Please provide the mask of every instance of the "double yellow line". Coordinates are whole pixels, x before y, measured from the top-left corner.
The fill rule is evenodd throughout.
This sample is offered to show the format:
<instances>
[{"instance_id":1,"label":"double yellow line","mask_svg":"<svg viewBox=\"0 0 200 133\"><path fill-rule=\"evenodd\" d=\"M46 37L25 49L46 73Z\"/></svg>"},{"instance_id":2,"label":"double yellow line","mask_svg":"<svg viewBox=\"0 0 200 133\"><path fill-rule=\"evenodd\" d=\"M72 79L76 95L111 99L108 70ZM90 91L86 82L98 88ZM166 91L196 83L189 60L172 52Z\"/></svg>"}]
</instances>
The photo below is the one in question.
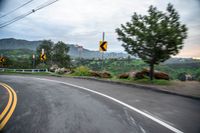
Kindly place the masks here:
<instances>
[{"instance_id":1,"label":"double yellow line","mask_svg":"<svg viewBox=\"0 0 200 133\"><path fill-rule=\"evenodd\" d=\"M15 92L11 87L4 83L1 83L0 81L0 85L4 87L8 92L9 96L8 102L2 113L0 115L0 131L2 130L12 115L15 109L17 102L17 96Z\"/></svg>"}]
</instances>

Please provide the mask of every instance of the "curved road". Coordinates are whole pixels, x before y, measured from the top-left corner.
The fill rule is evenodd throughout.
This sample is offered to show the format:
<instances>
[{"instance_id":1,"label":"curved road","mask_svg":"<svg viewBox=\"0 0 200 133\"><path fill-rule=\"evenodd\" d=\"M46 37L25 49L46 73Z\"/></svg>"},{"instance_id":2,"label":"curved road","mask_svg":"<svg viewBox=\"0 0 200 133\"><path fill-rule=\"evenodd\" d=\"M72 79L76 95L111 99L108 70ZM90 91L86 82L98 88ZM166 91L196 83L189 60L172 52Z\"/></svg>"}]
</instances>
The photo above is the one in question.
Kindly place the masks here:
<instances>
[{"instance_id":1,"label":"curved road","mask_svg":"<svg viewBox=\"0 0 200 133\"><path fill-rule=\"evenodd\" d=\"M14 89L17 95L17 105L12 116L2 131L2 133L158 133L184 132L195 133L200 133L200 101L182 97L134 88L121 85L117 85L87 80L65 78L47 77L40 78L24 76L10 76L0 75L0 82L6 83ZM7 93L1 85L0 90L0 100L3 101L0 105L0 111L2 111L6 102L5 102L8 98Z\"/></svg>"}]
</instances>

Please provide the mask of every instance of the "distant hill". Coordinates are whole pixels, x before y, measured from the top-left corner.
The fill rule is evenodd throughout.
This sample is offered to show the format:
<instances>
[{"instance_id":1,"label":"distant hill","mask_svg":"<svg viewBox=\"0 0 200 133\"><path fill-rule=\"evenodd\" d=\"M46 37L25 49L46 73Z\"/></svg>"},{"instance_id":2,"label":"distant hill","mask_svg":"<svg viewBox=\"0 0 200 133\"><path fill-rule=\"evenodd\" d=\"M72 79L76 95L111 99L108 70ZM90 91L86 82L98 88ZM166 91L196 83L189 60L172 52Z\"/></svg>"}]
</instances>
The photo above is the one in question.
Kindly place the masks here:
<instances>
[{"instance_id":1,"label":"distant hill","mask_svg":"<svg viewBox=\"0 0 200 133\"><path fill-rule=\"evenodd\" d=\"M25 50L22 49L28 49L30 53L30 54L34 53L35 50L36 52L36 48L40 45L42 41L41 40L37 41L30 41L18 39L11 38L7 38L5 39L0 39L0 50L4 52L5 55L11 55L7 53L16 53L16 51L17 49L19 53L19 48L21 52ZM69 55L74 58L76 58L80 56L83 58L89 59L96 58L101 58L102 56L102 54L98 51L94 51L86 49L83 49L83 51L81 53L79 52L77 46L73 44L67 44L70 48ZM122 53L111 52L107 52L104 54L104 58L123 58L128 57L128 54Z\"/></svg>"},{"instance_id":2,"label":"distant hill","mask_svg":"<svg viewBox=\"0 0 200 133\"><path fill-rule=\"evenodd\" d=\"M25 59L23 58L28 58L26 59L30 58L30 56L34 53L36 53L32 50L28 49L0 49L0 53L7 57L11 58L15 60L18 60L22 58Z\"/></svg>"},{"instance_id":3,"label":"distant hill","mask_svg":"<svg viewBox=\"0 0 200 133\"><path fill-rule=\"evenodd\" d=\"M29 49L35 51L37 46L40 44L41 44L42 41L31 41L16 39L12 38L8 38L6 39L0 39L0 49L4 49L8 50L15 49Z\"/></svg>"},{"instance_id":4,"label":"distant hill","mask_svg":"<svg viewBox=\"0 0 200 133\"><path fill-rule=\"evenodd\" d=\"M173 68L191 68L196 69L200 68L200 60L195 59L191 58L171 58L169 59L162 64L164 64Z\"/></svg>"},{"instance_id":5,"label":"distant hill","mask_svg":"<svg viewBox=\"0 0 200 133\"><path fill-rule=\"evenodd\" d=\"M169 59L163 63L166 64L185 64L198 63L200 62L200 60L195 59L191 58L171 58Z\"/></svg>"},{"instance_id":6,"label":"distant hill","mask_svg":"<svg viewBox=\"0 0 200 133\"><path fill-rule=\"evenodd\" d=\"M31 41L16 39L12 38L8 38L6 39L0 39L0 54L4 54L3 55L13 59L15 60L19 60L23 58L24 58L28 59L34 52L35 54L36 49L41 43L42 42L41 40L37 41ZM200 60L189 58L170 58L170 59L161 64L169 66L173 68L193 68L195 69L200 67ZM77 47L73 44L67 44L70 48L69 55L73 58L78 58L79 56L82 58L89 59L93 59L93 58L97 59L98 58L102 58L102 54L98 51L94 51L86 49L83 49L83 50L80 54ZM128 54L123 53L107 52L104 54L104 58L119 58L117 59L128 57Z\"/></svg>"}]
</instances>

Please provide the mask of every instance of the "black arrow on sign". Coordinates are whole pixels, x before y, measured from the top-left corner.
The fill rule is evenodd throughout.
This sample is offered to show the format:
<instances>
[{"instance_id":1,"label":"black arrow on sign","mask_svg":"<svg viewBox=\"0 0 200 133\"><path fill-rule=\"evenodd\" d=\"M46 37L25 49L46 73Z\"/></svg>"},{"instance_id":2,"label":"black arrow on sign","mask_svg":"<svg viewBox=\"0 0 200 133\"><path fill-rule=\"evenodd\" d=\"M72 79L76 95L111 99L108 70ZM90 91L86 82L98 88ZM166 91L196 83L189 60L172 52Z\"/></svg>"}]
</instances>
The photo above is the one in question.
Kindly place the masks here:
<instances>
[{"instance_id":1,"label":"black arrow on sign","mask_svg":"<svg viewBox=\"0 0 200 133\"><path fill-rule=\"evenodd\" d=\"M43 61L45 58L44 57L45 55L43 53L42 57Z\"/></svg>"},{"instance_id":2,"label":"black arrow on sign","mask_svg":"<svg viewBox=\"0 0 200 133\"><path fill-rule=\"evenodd\" d=\"M104 45L108 42L104 41L100 46L103 51L106 51L106 48L105 50Z\"/></svg>"},{"instance_id":3,"label":"black arrow on sign","mask_svg":"<svg viewBox=\"0 0 200 133\"><path fill-rule=\"evenodd\" d=\"M4 57L1 57L0 61L1 59L1 62L4 62Z\"/></svg>"}]
</instances>

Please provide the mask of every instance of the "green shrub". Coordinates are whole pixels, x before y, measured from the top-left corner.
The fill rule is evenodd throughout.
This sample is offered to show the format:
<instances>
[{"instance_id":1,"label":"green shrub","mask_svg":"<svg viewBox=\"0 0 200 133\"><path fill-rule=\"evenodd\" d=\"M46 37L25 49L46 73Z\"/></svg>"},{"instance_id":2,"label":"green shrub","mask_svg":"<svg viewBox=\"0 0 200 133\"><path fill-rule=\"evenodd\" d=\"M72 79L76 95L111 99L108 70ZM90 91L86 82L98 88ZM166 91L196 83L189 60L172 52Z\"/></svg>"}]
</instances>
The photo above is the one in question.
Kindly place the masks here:
<instances>
[{"instance_id":1,"label":"green shrub","mask_svg":"<svg viewBox=\"0 0 200 133\"><path fill-rule=\"evenodd\" d=\"M183 73L179 73L177 77L180 81L186 81L186 76L184 76L188 73L184 72L181 72Z\"/></svg>"},{"instance_id":2,"label":"green shrub","mask_svg":"<svg viewBox=\"0 0 200 133\"><path fill-rule=\"evenodd\" d=\"M73 75L78 76L90 76L90 69L89 68L84 66L79 66L81 67L77 67L74 71Z\"/></svg>"},{"instance_id":3,"label":"green shrub","mask_svg":"<svg viewBox=\"0 0 200 133\"><path fill-rule=\"evenodd\" d=\"M37 65L36 68L39 69L47 69L48 67L49 66L43 63L41 63Z\"/></svg>"},{"instance_id":4,"label":"green shrub","mask_svg":"<svg viewBox=\"0 0 200 133\"><path fill-rule=\"evenodd\" d=\"M200 69L197 69L197 70L194 75L195 79L195 80L200 81Z\"/></svg>"}]
</instances>

